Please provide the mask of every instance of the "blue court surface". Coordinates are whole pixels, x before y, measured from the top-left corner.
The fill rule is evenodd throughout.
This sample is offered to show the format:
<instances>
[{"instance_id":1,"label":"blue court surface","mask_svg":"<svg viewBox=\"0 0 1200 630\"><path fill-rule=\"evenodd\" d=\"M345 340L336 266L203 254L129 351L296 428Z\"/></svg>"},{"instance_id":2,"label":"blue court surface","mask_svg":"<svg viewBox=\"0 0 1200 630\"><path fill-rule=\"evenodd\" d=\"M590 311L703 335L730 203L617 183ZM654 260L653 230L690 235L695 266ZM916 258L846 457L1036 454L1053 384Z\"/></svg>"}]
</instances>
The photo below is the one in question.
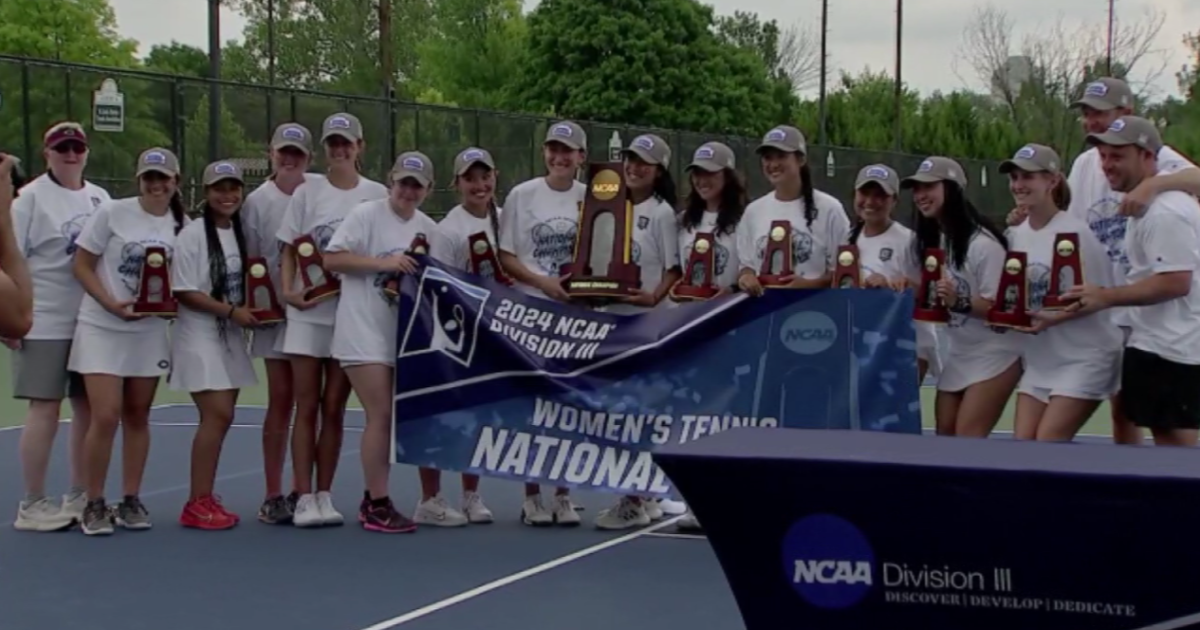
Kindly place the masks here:
<instances>
[{"instance_id":1,"label":"blue court surface","mask_svg":"<svg viewBox=\"0 0 1200 630\"><path fill-rule=\"evenodd\" d=\"M516 483L485 478L481 490L498 522L455 529L424 528L412 535L372 534L358 528L355 515L362 488L358 451L361 411L349 411L343 455L334 490L335 503L348 520L345 527L309 530L261 524L254 517L263 497L260 436L261 408L241 407L223 453L217 488L227 507L243 516L241 525L227 532L185 530L176 522L188 491L188 465L196 411L189 405L167 405L154 408L151 453L142 493L156 526L147 532L118 531L113 537L88 538L77 530L48 534L17 532L10 525L22 493L17 455L18 429L0 429L0 450L11 455L0 459L0 593L0 628L7 630L211 630L215 628L287 628L291 630L443 630L566 627L576 630L607 630L611 627L738 630L744 626L715 557L703 537L676 534L672 518L633 532L603 533L589 525L596 512L612 503L609 495L577 492L575 501L585 507L583 526L573 529L533 529L518 522L522 488ZM415 468L396 466L392 475L392 495L400 509L411 514L419 497ZM48 486L53 494L66 489L66 427L60 429ZM120 496L119 440L110 475L109 497ZM442 493L455 504L460 491L456 475L445 475Z\"/></svg>"}]
</instances>

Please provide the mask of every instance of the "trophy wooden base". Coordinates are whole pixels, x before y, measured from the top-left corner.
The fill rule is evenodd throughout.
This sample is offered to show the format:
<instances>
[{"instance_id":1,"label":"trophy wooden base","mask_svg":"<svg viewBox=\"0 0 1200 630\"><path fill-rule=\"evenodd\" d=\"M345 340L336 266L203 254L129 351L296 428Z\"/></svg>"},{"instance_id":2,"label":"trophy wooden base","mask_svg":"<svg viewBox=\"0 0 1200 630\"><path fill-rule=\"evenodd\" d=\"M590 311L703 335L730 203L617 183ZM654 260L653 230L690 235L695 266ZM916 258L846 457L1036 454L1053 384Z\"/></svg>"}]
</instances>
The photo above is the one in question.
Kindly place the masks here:
<instances>
[{"instance_id":1,"label":"trophy wooden base","mask_svg":"<svg viewBox=\"0 0 1200 630\"><path fill-rule=\"evenodd\" d=\"M1043 299L1042 306L1042 310L1052 311L1065 310L1074 304L1073 300L1064 299L1063 297L1059 296L1046 295Z\"/></svg>"},{"instance_id":2,"label":"trophy wooden base","mask_svg":"<svg viewBox=\"0 0 1200 630\"><path fill-rule=\"evenodd\" d=\"M758 278L760 285L766 288L787 288L790 284L794 276L780 275L760 275Z\"/></svg>"},{"instance_id":3,"label":"trophy wooden base","mask_svg":"<svg viewBox=\"0 0 1200 630\"><path fill-rule=\"evenodd\" d=\"M286 316L282 311L273 309L262 309L258 310L250 310L251 314L255 317L259 324L276 324L286 321Z\"/></svg>"},{"instance_id":4,"label":"trophy wooden base","mask_svg":"<svg viewBox=\"0 0 1200 630\"><path fill-rule=\"evenodd\" d=\"M986 321L989 326L1014 328L1025 328L1032 327L1033 321L1028 312L998 312L994 311L988 313Z\"/></svg>"},{"instance_id":5,"label":"trophy wooden base","mask_svg":"<svg viewBox=\"0 0 1200 630\"><path fill-rule=\"evenodd\" d=\"M144 301L136 302L132 308L132 312L141 315L153 316L167 318L175 318L178 314L178 301L172 298L169 298L165 300L157 302L148 302Z\"/></svg>"},{"instance_id":6,"label":"trophy wooden base","mask_svg":"<svg viewBox=\"0 0 1200 630\"><path fill-rule=\"evenodd\" d=\"M563 282L563 287L572 298L619 298L631 296L635 290L640 288L640 280L622 280L600 277L570 277Z\"/></svg>"},{"instance_id":7,"label":"trophy wooden base","mask_svg":"<svg viewBox=\"0 0 1200 630\"><path fill-rule=\"evenodd\" d=\"M304 294L304 299L311 302L320 302L337 296L340 292L340 285L332 284L328 284L308 289Z\"/></svg>"},{"instance_id":8,"label":"trophy wooden base","mask_svg":"<svg viewBox=\"0 0 1200 630\"><path fill-rule=\"evenodd\" d=\"M714 297L720 292L720 288L712 285L687 285L678 283L668 292L671 299L677 302L698 301L708 300Z\"/></svg>"},{"instance_id":9,"label":"trophy wooden base","mask_svg":"<svg viewBox=\"0 0 1200 630\"><path fill-rule=\"evenodd\" d=\"M398 298L400 293L399 283L400 283L398 278L393 277L385 282L382 289L385 294L391 298Z\"/></svg>"},{"instance_id":10,"label":"trophy wooden base","mask_svg":"<svg viewBox=\"0 0 1200 630\"><path fill-rule=\"evenodd\" d=\"M951 322L951 313L946 309L933 309L919 308L914 310L913 320L917 321L936 324L945 324Z\"/></svg>"}]
</instances>

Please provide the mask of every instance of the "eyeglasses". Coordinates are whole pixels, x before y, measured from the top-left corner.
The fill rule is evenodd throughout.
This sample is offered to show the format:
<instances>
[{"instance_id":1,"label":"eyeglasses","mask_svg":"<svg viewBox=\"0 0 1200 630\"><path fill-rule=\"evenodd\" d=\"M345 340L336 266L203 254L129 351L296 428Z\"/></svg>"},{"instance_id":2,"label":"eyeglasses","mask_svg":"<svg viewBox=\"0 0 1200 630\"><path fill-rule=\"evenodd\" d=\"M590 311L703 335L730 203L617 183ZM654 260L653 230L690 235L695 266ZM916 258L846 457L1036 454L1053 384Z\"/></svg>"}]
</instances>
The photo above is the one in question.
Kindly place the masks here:
<instances>
[{"instance_id":1,"label":"eyeglasses","mask_svg":"<svg viewBox=\"0 0 1200 630\"><path fill-rule=\"evenodd\" d=\"M63 142L53 147L53 151L59 154L65 154L69 153L82 154L87 153L88 147L82 143L76 142Z\"/></svg>"}]
</instances>

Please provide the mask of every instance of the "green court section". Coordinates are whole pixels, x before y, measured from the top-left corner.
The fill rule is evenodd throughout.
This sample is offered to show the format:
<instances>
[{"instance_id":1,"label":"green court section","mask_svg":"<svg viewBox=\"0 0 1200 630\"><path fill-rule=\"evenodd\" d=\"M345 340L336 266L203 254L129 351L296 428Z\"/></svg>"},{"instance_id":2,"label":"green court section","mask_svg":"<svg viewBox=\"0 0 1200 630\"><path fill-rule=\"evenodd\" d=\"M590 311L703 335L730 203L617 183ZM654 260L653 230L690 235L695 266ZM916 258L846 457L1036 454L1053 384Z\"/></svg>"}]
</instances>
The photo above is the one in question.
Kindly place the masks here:
<instances>
[{"instance_id":1,"label":"green court section","mask_svg":"<svg viewBox=\"0 0 1200 630\"><path fill-rule=\"evenodd\" d=\"M11 381L9 374L11 367L10 350L0 347L4 355L4 360L0 362L0 380L3 396L0 402L0 426L10 426L22 423L25 406L23 402L12 398ZM240 405L265 405L267 401L266 377L262 362L258 360L256 367L259 378L259 386L242 390L239 400ZM1082 432L1090 434L1111 435L1111 422L1108 402L1100 406ZM192 399L185 393L169 391L165 377L160 383L156 400L157 404L178 403L190 403ZM935 392L931 387L923 387L921 393L924 421L925 427L932 427ZM1015 411L1015 396L1009 403L997 428L998 430L1012 431L1012 418ZM356 397L351 396L350 407L361 407ZM69 417L70 410L68 405L64 405L62 416Z\"/></svg>"}]
</instances>

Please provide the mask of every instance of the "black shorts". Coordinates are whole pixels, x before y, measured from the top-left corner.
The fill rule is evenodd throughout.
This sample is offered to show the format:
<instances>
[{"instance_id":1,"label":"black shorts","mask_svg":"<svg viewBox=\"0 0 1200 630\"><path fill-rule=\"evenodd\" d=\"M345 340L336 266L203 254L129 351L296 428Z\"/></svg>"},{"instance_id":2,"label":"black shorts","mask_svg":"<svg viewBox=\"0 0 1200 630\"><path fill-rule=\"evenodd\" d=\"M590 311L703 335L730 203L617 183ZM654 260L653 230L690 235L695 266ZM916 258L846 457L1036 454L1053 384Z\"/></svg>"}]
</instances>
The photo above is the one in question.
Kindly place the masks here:
<instances>
[{"instance_id":1,"label":"black shorts","mask_svg":"<svg viewBox=\"0 0 1200 630\"><path fill-rule=\"evenodd\" d=\"M1189 365L1172 362L1158 355L1134 347L1126 347L1122 364L1121 404L1126 415L1135 425L1151 429L1200 429L1200 365Z\"/></svg>"}]
</instances>

